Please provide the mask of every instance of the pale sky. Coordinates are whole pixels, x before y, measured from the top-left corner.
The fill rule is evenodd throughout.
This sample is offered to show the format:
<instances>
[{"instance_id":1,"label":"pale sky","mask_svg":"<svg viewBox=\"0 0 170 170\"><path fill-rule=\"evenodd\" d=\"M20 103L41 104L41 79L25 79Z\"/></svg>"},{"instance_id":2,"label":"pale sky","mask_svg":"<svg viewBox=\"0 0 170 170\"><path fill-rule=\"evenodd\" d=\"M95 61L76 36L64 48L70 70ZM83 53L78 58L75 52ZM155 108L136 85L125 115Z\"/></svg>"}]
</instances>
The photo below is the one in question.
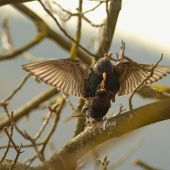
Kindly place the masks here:
<instances>
[{"instance_id":1,"label":"pale sky","mask_svg":"<svg viewBox=\"0 0 170 170\"><path fill-rule=\"evenodd\" d=\"M143 41L147 41L149 38L151 43L153 41L158 43L158 47L161 43L161 47L165 48L165 49L170 51L170 1L164 0L123 0L123 4L122 9L120 12L119 17L117 24L118 33L120 34L124 31L124 36L126 36L126 33L131 34L143 39ZM104 19L106 15L105 10L105 6L103 3L95 12L87 14L86 16L95 23L99 23ZM75 7L78 7L78 0L57 0L57 4L58 3L66 9L68 9L72 11L72 12L76 12ZM97 4L99 3L95 1L84 0L83 3L83 10L85 11L89 9L90 9ZM36 10L41 8L37 3ZM35 5L34 1L33 3L30 3L30 5L33 4Z\"/></svg>"},{"instance_id":2,"label":"pale sky","mask_svg":"<svg viewBox=\"0 0 170 170\"><path fill-rule=\"evenodd\" d=\"M144 44L148 43L153 44L159 48L162 48L162 52L166 50L170 55L170 1L164 0L123 0L123 4L122 9L120 12L119 17L117 24L117 34L123 35L125 37L130 35L136 37L140 38ZM106 15L105 10L105 4L103 4L94 12L90 13L86 15L89 19L95 23L101 23L103 19L104 19ZM73 12L76 12L75 8L78 7L78 0L56 0L56 2L60 4L64 8ZM38 2L29 2L31 3L26 3L29 7L33 8L36 12L40 12L43 16L44 20L47 15ZM95 1L83 0L83 11L90 9L99 3ZM58 7L55 4L54 7ZM50 20L48 16L48 22ZM69 27L73 27L70 24ZM53 24L55 23L51 20Z\"/></svg>"}]
</instances>

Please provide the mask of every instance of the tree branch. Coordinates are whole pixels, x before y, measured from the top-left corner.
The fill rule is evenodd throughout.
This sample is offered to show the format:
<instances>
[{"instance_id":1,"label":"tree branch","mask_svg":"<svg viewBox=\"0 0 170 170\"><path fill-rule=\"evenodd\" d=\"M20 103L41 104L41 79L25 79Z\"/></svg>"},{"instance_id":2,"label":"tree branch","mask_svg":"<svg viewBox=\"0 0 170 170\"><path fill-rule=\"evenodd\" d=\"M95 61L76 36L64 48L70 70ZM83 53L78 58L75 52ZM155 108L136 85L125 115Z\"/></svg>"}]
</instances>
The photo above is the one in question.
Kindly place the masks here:
<instances>
[{"instance_id":1,"label":"tree branch","mask_svg":"<svg viewBox=\"0 0 170 170\"><path fill-rule=\"evenodd\" d=\"M9 59L13 58L22 53L31 48L37 44L42 41L43 37L44 39L47 33L45 32L47 31L43 31L41 32L40 32L28 43L22 47L17 49L13 50L13 53L4 55L2 56L0 56L0 61L3 60Z\"/></svg>"},{"instance_id":2,"label":"tree branch","mask_svg":"<svg viewBox=\"0 0 170 170\"><path fill-rule=\"evenodd\" d=\"M74 118L76 119L76 123L74 131L73 137L75 137L83 131L86 124L86 119L78 118ZM76 110L76 114L79 114L81 112L82 108L83 107L85 102L84 99L80 98L78 102Z\"/></svg>"},{"instance_id":3,"label":"tree branch","mask_svg":"<svg viewBox=\"0 0 170 170\"><path fill-rule=\"evenodd\" d=\"M163 85L159 84L150 84L152 85L143 86L137 93L141 95L142 97L147 98L153 98L157 99L162 100L169 98L170 98L170 86Z\"/></svg>"},{"instance_id":4,"label":"tree branch","mask_svg":"<svg viewBox=\"0 0 170 170\"><path fill-rule=\"evenodd\" d=\"M109 15L107 16L112 16L108 18L106 23L105 24L103 32L102 38L99 45L98 49L96 53L96 58L98 59L102 57L103 57L103 52L102 50L103 48L106 53L109 51L112 40L116 26L116 24L120 10L121 10L121 5L122 1L120 0L111 0L110 3L110 5L108 13ZM107 35L109 35L109 39L107 41ZM109 21L109 25L108 23ZM108 34L107 32L108 30Z\"/></svg>"},{"instance_id":5,"label":"tree branch","mask_svg":"<svg viewBox=\"0 0 170 170\"><path fill-rule=\"evenodd\" d=\"M77 29L75 37L75 40L77 43L74 42L72 45L71 49L70 50L70 56L69 54L68 58L73 58L74 60L77 56L78 44L80 42L81 36L81 26L82 28L81 15L80 15L82 12L82 5L83 1L81 0L79 0L79 4L78 11L79 15L78 16Z\"/></svg>"},{"instance_id":6,"label":"tree branch","mask_svg":"<svg viewBox=\"0 0 170 170\"><path fill-rule=\"evenodd\" d=\"M51 39L58 44L63 48L66 50L70 51L72 45L73 44L64 37L59 34L48 26L44 20L31 10L24 5L22 4L14 4L11 6L13 6L24 14L32 20L35 24L36 25L40 22L44 22L47 26L47 30L48 32L47 37ZM90 55L88 55L83 51L79 49L78 50L78 54L77 52L78 58L80 58L81 59L88 64L91 64L91 57L88 56Z\"/></svg>"},{"instance_id":7,"label":"tree branch","mask_svg":"<svg viewBox=\"0 0 170 170\"><path fill-rule=\"evenodd\" d=\"M144 83L151 77L152 77L154 70L162 59L163 58L163 54L162 53L161 57L157 62L157 63L150 68L151 70L149 74L140 82L142 83L138 83L140 84L134 89L129 98L129 107L131 114L133 111L132 98L135 93L136 92L137 92Z\"/></svg>"},{"instance_id":8,"label":"tree branch","mask_svg":"<svg viewBox=\"0 0 170 170\"><path fill-rule=\"evenodd\" d=\"M59 28L65 35L67 37L71 40L72 40L72 42L76 43L76 44L88 54L92 56L96 57L95 54L92 53L86 49L75 40L74 40L75 39L71 37L62 27L58 21L57 18L55 18L53 14L48 10L42 2L41 0L38 0L44 9L51 17L55 22Z\"/></svg>"},{"instance_id":9,"label":"tree branch","mask_svg":"<svg viewBox=\"0 0 170 170\"><path fill-rule=\"evenodd\" d=\"M170 99L165 100L157 102L140 107L134 110L135 114L131 114L130 111L108 119L104 121L96 122L90 125L87 129L77 136L68 142L54 154L46 160L52 167L56 167L61 170L70 170L75 169L78 160L85 154L98 145L112 138L121 136L136 129L152 124L158 122L165 120L170 119ZM42 163L35 167L26 166L18 162L13 169L18 170L20 166L25 166L24 169L35 170L45 170L45 165ZM5 159L0 165L0 169L6 170L8 168L8 164L10 165L11 161Z\"/></svg>"},{"instance_id":10,"label":"tree branch","mask_svg":"<svg viewBox=\"0 0 170 170\"><path fill-rule=\"evenodd\" d=\"M133 160L132 159L132 164L135 165L137 165L141 167L146 170L161 170L159 167L159 169L148 164L147 164L141 160L140 160L136 158ZM162 168L162 170L163 170L163 169Z\"/></svg>"},{"instance_id":11,"label":"tree branch","mask_svg":"<svg viewBox=\"0 0 170 170\"><path fill-rule=\"evenodd\" d=\"M14 3L22 3L34 1L35 0L0 0L0 6L1 6Z\"/></svg>"},{"instance_id":12,"label":"tree branch","mask_svg":"<svg viewBox=\"0 0 170 170\"><path fill-rule=\"evenodd\" d=\"M16 110L14 111L13 120L16 122L17 121L25 115L28 115L30 111L36 108L38 108L39 104L40 104L45 101L49 99L51 97L58 93L58 90L56 88L52 87L51 87L46 90L42 92L38 95L36 96L32 99ZM1 121L0 126L0 130L1 130L6 126L10 126L10 121L9 123L8 117L5 116Z\"/></svg>"},{"instance_id":13,"label":"tree branch","mask_svg":"<svg viewBox=\"0 0 170 170\"><path fill-rule=\"evenodd\" d=\"M18 88L15 88L12 92L7 98L2 101L2 102L6 102L12 98L19 89L20 91L20 89L24 84L28 78L29 78L30 74L27 74L26 76L22 78L20 84L16 87ZM0 105L1 107L1 103L0 101Z\"/></svg>"}]
</instances>

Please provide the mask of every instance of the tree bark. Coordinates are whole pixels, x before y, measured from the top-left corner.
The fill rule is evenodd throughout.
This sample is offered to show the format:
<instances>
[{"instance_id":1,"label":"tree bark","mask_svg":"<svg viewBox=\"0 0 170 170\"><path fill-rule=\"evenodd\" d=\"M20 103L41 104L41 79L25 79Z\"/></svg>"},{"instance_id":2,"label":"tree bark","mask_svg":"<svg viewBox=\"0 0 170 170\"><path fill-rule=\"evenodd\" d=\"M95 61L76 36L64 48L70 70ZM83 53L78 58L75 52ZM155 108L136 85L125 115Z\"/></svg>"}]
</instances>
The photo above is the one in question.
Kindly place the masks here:
<instances>
[{"instance_id":1,"label":"tree bark","mask_svg":"<svg viewBox=\"0 0 170 170\"><path fill-rule=\"evenodd\" d=\"M167 99L143 106L133 110L134 111L132 115L129 111L114 117L110 118L106 120L92 123L89 127L77 136L68 142L54 154L45 161L55 169L56 168L60 170L71 170L76 168L77 162L82 156L98 145L112 138L121 136L136 129L158 122L165 120L170 119L170 99ZM43 170L48 169L44 163L39 164L39 165L34 167L30 167L20 163L18 163L14 166L14 170L19 170L21 166L26 170ZM12 161L8 160L4 160L0 165L0 170L4 170L9 169L10 165L11 165Z\"/></svg>"}]
</instances>

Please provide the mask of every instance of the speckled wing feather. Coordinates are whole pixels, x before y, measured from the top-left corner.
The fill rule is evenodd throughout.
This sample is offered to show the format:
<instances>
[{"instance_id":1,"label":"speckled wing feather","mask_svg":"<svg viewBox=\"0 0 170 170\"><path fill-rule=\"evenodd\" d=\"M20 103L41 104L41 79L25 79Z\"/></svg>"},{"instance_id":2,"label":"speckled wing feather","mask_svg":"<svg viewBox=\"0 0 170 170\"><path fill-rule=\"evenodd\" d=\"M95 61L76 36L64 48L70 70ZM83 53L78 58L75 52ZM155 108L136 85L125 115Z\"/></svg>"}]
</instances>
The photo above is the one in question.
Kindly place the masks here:
<instances>
[{"instance_id":1,"label":"speckled wing feather","mask_svg":"<svg viewBox=\"0 0 170 170\"><path fill-rule=\"evenodd\" d=\"M115 66L114 67L118 75L120 83L120 88L118 92L119 97L120 96L127 95L133 92L133 91L149 73L148 71L145 71L134 65L133 65L129 62L123 62L125 63L120 63ZM170 66L157 66L154 70L153 76L148 79L144 85L149 84L153 84L151 83L156 82L161 79L168 74L170 74L170 72L167 70L170 70ZM139 64L147 68L151 67L151 65L147 64Z\"/></svg>"},{"instance_id":2,"label":"speckled wing feather","mask_svg":"<svg viewBox=\"0 0 170 170\"><path fill-rule=\"evenodd\" d=\"M37 62L29 64L22 65L22 68L26 71L31 73L31 75L50 85L60 89L61 90L65 92L74 96L81 97L85 97L86 88L88 87L88 83L89 75L91 72L90 66L86 64L82 61L81 60L69 59L58 59L54 60L49 60Z\"/></svg>"}]
</instances>

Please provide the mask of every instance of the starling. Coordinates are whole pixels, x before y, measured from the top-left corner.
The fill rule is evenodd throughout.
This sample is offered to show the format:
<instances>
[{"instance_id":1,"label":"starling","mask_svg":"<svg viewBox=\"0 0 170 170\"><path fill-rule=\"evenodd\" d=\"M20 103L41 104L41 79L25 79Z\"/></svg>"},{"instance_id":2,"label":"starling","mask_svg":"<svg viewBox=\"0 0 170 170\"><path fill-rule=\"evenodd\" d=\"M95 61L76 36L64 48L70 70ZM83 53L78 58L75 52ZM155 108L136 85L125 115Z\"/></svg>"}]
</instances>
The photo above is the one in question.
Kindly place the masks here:
<instances>
[{"instance_id":1,"label":"starling","mask_svg":"<svg viewBox=\"0 0 170 170\"><path fill-rule=\"evenodd\" d=\"M80 60L74 59L59 59L42 61L29 64L22 65L22 68L26 71L31 73L31 75L50 85L55 87L71 95L79 97L88 99L90 97L94 97L96 93L98 86L103 80L103 74L105 71L106 75L105 88L109 95L110 99L114 102L116 93L120 96L127 95L133 92L133 91L138 85L147 75L149 72L142 69L134 65L129 62L120 62L115 65L112 64L107 54L103 58L99 59L97 63L93 67L87 64ZM151 84L159 80L164 76L169 73L168 70L170 70L170 66L157 66L154 70L153 76L148 79L144 84ZM148 64L139 64L142 66L148 68L152 66Z\"/></svg>"},{"instance_id":2,"label":"starling","mask_svg":"<svg viewBox=\"0 0 170 170\"><path fill-rule=\"evenodd\" d=\"M97 120L102 120L102 119L107 113L110 107L111 107L110 100L109 96L105 88L105 83L104 79L100 85L98 85L98 86L94 97L87 100L86 98L85 103L85 104L82 109L80 114L74 116L72 117L76 117L85 118L85 115L89 122L89 117L94 119Z\"/></svg>"}]
</instances>

